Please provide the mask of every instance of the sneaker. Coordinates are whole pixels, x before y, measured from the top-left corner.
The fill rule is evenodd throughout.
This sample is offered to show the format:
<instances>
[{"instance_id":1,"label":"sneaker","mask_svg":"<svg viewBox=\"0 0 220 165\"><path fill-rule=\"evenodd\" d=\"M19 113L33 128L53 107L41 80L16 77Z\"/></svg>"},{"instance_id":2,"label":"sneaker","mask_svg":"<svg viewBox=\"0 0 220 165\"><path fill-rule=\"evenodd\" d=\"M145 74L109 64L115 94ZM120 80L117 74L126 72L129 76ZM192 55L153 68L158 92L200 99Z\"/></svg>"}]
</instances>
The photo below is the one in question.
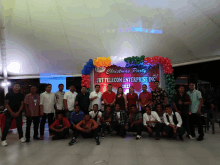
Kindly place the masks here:
<instances>
[{"instance_id":1,"label":"sneaker","mask_svg":"<svg viewBox=\"0 0 220 165\"><path fill-rule=\"evenodd\" d=\"M21 143L25 143L26 141L24 137L23 137L20 139L19 140Z\"/></svg>"},{"instance_id":2,"label":"sneaker","mask_svg":"<svg viewBox=\"0 0 220 165\"><path fill-rule=\"evenodd\" d=\"M30 139L28 138L27 137L26 142L30 142Z\"/></svg>"},{"instance_id":3,"label":"sneaker","mask_svg":"<svg viewBox=\"0 0 220 165\"><path fill-rule=\"evenodd\" d=\"M200 136L195 140L200 141L204 140L204 138Z\"/></svg>"},{"instance_id":4,"label":"sneaker","mask_svg":"<svg viewBox=\"0 0 220 165\"><path fill-rule=\"evenodd\" d=\"M98 136L95 140L96 145L100 145L99 139Z\"/></svg>"},{"instance_id":5,"label":"sneaker","mask_svg":"<svg viewBox=\"0 0 220 165\"><path fill-rule=\"evenodd\" d=\"M196 135L194 134L190 135L193 137L196 137Z\"/></svg>"},{"instance_id":6,"label":"sneaker","mask_svg":"<svg viewBox=\"0 0 220 165\"><path fill-rule=\"evenodd\" d=\"M32 138L35 140L41 140L39 139L41 138L37 137Z\"/></svg>"},{"instance_id":7,"label":"sneaker","mask_svg":"<svg viewBox=\"0 0 220 165\"><path fill-rule=\"evenodd\" d=\"M73 139L69 142L70 147L71 146L77 142L75 141L77 140Z\"/></svg>"},{"instance_id":8,"label":"sneaker","mask_svg":"<svg viewBox=\"0 0 220 165\"><path fill-rule=\"evenodd\" d=\"M42 136L40 136L40 140L44 140L44 137Z\"/></svg>"},{"instance_id":9,"label":"sneaker","mask_svg":"<svg viewBox=\"0 0 220 165\"><path fill-rule=\"evenodd\" d=\"M101 134L103 135L100 137L104 139L105 138L105 134Z\"/></svg>"},{"instance_id":10,"label":"sneaker","mask_svg":"<svg viewBox=\"0 0 220 165\"><path fill-rule=\"evenodd\" d=\"M136 138L136 140L138 140L142 138L140 135L137 135Z\"/></svg>"},{"instance_id":11,"label":"sneaker","mask_svg":"<svg viewBox=\"0 0 220 165\"><path fill-rule=\"evenodd\" d=\"M193 140L193 137L190 135L186 135L186 137L192 140Z\"/></svg>"},{"instance_id":12,"label":"sneaker","mask_svg":"<svg viewBox=\"0 0 220 165\"><path fill-rule=\"evenodd\" d=\"M5 139L3 142L2 140L2 146L7 146L8 144Z\"/></svg>"}]
</instances>

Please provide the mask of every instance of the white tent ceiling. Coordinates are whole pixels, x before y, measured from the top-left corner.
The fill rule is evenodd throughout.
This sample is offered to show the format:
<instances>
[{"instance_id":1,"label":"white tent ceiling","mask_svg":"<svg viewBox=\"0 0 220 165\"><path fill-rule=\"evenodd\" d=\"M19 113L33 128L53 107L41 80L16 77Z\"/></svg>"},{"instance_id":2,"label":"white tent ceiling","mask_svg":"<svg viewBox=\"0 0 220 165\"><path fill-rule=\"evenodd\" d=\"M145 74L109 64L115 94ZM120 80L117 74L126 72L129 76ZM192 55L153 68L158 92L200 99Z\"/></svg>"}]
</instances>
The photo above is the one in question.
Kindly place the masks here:
<instances>
[{"instance_id":1,"label":"white tent ceiling","mask_svg":"<svg viewBox=\"0 0 220 165\"><path fill-rule=\"evenodd\" d=\"M171 58L172 64L178 64L183 62L197 60L201 58L213 58L220 55L220 0L2 0L4 30L6 41L7 62L9 74L14 75L20 75L45 73L68 74L79 74L84 64L91 58L111 56L121 58L145 55L150 57L156 55ZM137 28L148 29L148 33L144 32L138 32ZM152 29L157 30L162 30L162 34L153 33ZM130 30L130 32L124 32Z\"/></svg>"}]
</instances>

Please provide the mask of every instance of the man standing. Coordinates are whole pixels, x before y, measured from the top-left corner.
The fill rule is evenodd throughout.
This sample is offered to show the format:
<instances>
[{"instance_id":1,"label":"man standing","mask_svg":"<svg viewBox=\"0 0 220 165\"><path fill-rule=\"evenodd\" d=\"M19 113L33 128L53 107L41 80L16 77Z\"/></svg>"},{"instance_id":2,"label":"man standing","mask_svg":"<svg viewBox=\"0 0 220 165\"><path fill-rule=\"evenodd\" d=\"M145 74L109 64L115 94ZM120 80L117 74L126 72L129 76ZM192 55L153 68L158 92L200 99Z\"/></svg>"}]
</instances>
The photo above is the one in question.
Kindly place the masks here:
<instances>
[{"instance_id":1,"label":"man standing","mask_svg":"<svg viewBox=\"0 0 220 165\"><path fill-rule=\"evenodd\" d=\"M8 145L6 141L6 137L11 126L11 124L14 118L16 119L17 130L18 130L20 142L24 143L25 141L24 137L23 139L22 122L22 112L24 105L24 95L19 92L20 88L20 85L16 83L13 88L13 92L6 94L5 101L5 106L7 109L6 113L5 114L6 118L4 130L3 131L1 141L2 139L2 146L6 146Z\"/></svg>"},{"instance_id":2,"label":"man standing","mask_svg":"<svg viewBox=\"0 0 220 165\"><path fill-rule=\"evenodd\" d=\"M95 91L91 92L89 98L91 102L90 106L92 106L90 108L92 109L94 104L97 104L98 105L98 109L100 112L102 108L101 107L101 103L102 93L98 91L100 91L100 85L95 85Z\"/></svg>"},{"instance_id":3,"label":"man standing","mask_svg":"<svg viewBox=\"0 0 220 165\"><path fill-rule=\"evenodd\" d=\"M190 106L191 115L190 116L190 128L191 134L193 137L197 137L195 135L195 130L194 125L196 124L198 125L198 129L199 137L198 136L197 141L201 141L204 140L204 135L202 123L200 114L203 103L201 92L195 89L195 85L194 83L190 83L189 86L190 91L189 91L186 93L190 96L192 104Z\"/></svg>"},{"instance_id":4,"label":"man standing","mask_svg":"<svg viewBox=\"0 0 220 165\"><path fill-rule=\"evenodd\" d=\"M104 102L104 110L105 112L108 105L111 107L111 114L113 114L115 110L115 109L114 105L116 100L116 96L114 92L112 90L112 85L110 84L108 84L107 89L107 91L103 93L102 98L102 99Z\"/></svg>"},{"instance_id":5,"label":"man standing","mask_svg":"<svg viewBox=\"0 0 220 165\"><path fill-rule=\"evenodd\" d=\"M40 140L43 140L44 138L44 133L46 120L48 117L48 127L53 123L54 117L55 107L56 101L55 94L51 92L52 88L52 86L51 84L47 84L46 87L46 91L40 95L40 113L42 117L41 123L40 126ZM51 130L49 130L50 134L51 136Z\"/></svg>"},{"instance_id":6,"label":"man standing","mask_svg":"<svg viewBox=\"0 0 220 165\"><path fill-rule=\"evenodd\" d=\"M59 87L59 92L58 90L55 94L56 98L56 114L61 113L63 113L64 117L65 115L65 114L63 102L65 92L63 92L64 86L63 84L59 84L58 89Z\"/></svg>"},{"instance_id":7,"label":"man standing","mask_svg":"<svg viewBox=\"0 0 220 165\"><path fill-rule=\"evenodd\" d=\"M153 107L156 111L156 106L157 104L161 104L162 105L162 109L164 109L167 104L167 98L165 90L164 90L161 88L159 88L159 81L156 81L154 82L155 88L152 92L151 90L153 103Z\"/></svg>"},{"instance_id":8,"label":"man standing","mask_svg":"<svg viewBox=\"0 0 220 165\"><path fill-rule=\"evenodd\" d=\"M66 92L64 95L64 101L63 99L65 111L66 115L66 117L69 121L70 117L70 113L74 111L75 103L76 98L77 94L75 91L75 86L73 85L70 86L70 91Z\"/></svg>"},{"instance_id":9,"label":"man standing","mask_svg":"<svg viewBox=\"0 0 220 165\"><path fill-rule=\"evenodd\" d=\"M142 90L144 91L140 93L139 98L139 103L140 101L142 115L146 112L145 107L148 106L152 106L152 96L150 92L147 92L147 87L144 83L144 85L142 85Z\"/></svg>"},{"instance_id":10,"label":"man standing","mask_svg":"<svg viewBox=\"0 0 220 165\"><path fill-rule=\"evenodd\" d=\"M31 90L30 88L31 93L26 95L24 102L25 103L26 117L27 126L26 129L26 142L30 142L30 129L32 121L33 121L34 127L34 134L33 139L37 140L41 139L38 136L38 131L40 119L40 97L37 93L36 95L37 89L37 87L35 86L31 86Z\"/></svg>"},{"instance_id":11,"label":"man standing","mask_svg":"<svg viewBox=\"0 0 220 165\"><path fill-rule=\"evenodd\" d=\"M76 104L80 106L80 109L85 113L83 114L88 114L89 112L90 101L89 96L89 92L87 92L87 88L84 86L83 86L80 93L77 95L76 100Z\"/></svg>"},{"instance_id":12,"label":"man standing","mask_svg":"<svg viewBox=\"0 0 220 165\"><path fill-rule=\"evenodd\" d=\"M191 101L189 95L185 93L185 89L184 86L180 86L178 90L178 92L175 96L175 102L173 104L174 108L181 116L183 122L183 126L187 132L187 137L193 139L190 133L189 122L189 106L191 103Z\"/></svg>"}]
</instances>

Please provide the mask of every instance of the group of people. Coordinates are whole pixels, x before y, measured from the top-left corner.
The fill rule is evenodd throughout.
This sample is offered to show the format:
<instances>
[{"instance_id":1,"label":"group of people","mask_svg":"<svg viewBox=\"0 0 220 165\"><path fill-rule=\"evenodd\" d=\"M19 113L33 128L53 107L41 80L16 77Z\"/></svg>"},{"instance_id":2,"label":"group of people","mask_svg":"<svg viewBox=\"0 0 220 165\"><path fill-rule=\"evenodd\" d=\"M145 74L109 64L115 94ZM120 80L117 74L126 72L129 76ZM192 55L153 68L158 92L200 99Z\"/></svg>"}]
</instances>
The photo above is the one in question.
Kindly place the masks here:
<instances>
[{"instance_id":1,"label":"group of people","mask_svg":"<svg viewBox=\"0 0 220 165\"><path fill-rule=\"evenodd\" d=\"M142 131L148 132L150 137L156 131L156 140L160 139L161 135L168 138L175 138L178 136L180 140L183 140L183 135L187 130L187 137L192 139L195 135L194 125L197 124L199 136L197 139L199 141L203 140L204 134L200 114L203 102L201 92L195 89L195 84L191 83L189 85L190 90L186 94L184 87L180 86L175 97L174 108L167 104L167 98L165 90L159 88L159 81L154 81L155 88L151 93L147 91L147 86L142 84L142 91L139 96L134 92L134 88L130 87L128 95L124 95L122 87L118 88L117 95L112 90L112 85L108 83L107 91L102 94L99 85L95 85L95 91L88 93L87 88L83 86L80 93L75 92L75 88L72 84L68 92L63 92L64 87L63 83L58 86L59 90L55 93L51 92L52 87L51 83L46 85L46 91L39 96L37 93L37 86L31 86L31 92L25 96L19 92L20 88L20 84L15 84L13 88L13 92L7 94L5 100L5 105L7 109L5 113L6 119L5 126L2 135L2 146L7 146L6 138L13 119L15 118L20 141L23 142L30 142L30 128L32 121L34 125L34 132L33 139L38 140L43 140L44 136L46 119L48 119L49 132L53 140L64 139L70 136L69 130L73 130L73 137L68 145L74 145L79 134L85 138L94 137L96 145L100 145L99 134L103 139L107 130L109 135L114 129L120 137L125 137L127 132L134 132L137 140L141 138ZM22 125L22 111L24 107L27 121L26 132L26 140L23 136ZM40 125L40 138L38 134L39 123ZM102 100L104 103L104 111L102 111ZM141 111L138 110L140 106Z\"/></svg>"}]
</instances>

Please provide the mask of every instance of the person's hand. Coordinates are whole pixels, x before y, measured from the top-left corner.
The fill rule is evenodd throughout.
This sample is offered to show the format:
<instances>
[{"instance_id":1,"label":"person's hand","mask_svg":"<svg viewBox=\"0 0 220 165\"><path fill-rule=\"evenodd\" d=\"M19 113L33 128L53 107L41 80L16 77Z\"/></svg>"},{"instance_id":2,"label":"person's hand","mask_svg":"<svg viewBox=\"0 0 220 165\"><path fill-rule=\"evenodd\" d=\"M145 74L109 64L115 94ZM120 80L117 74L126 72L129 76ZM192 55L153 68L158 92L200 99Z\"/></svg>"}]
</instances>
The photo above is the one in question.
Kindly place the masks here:
<instances>
[{"instance_id":1,"label":"person's hand","mask_svg":"<svg viewBox=\"0 0 220 165\"><path fill-rule=\"evenodd\" d=\"M182 105L184 103L180 100L179 99L179 104Z\"/></svg>"},{"instance_id":2,"label":"person's hand","mask_svg":"<svg viewBox=\"0 0 220 165\"><path fill-rule=\"evenodd\" d=\"M98 115L97 114L97 118L101 119L102 118Z\"/></svg>"},{"instance_id":3,"label":"person's hand","mask_svg":"<svg viewBox=\"0 0 220 165\"><path fill-rule=\"evenodd\" d=\"M99 97L96 96L94 97L93 98L93 99L97 99Z\"/></svg>"},{"instance_id":4,"label":"person's hand","mask_svg":"<svg viewBox=\"0 0 220 165\"><path fill-rule=\"evenodd\" d=\"M44 113L42 112L39 113L41 114L39 115L44 116Z\"/></svg>"},{"instance_id":5,"label":"person's hand","mask_svg":"<svg viewBox=\"0 0 220 165\"><path fill-rule=\"evenodd\" d=\"M83 127L82 132L87 132Z\"/></svg>"},{"instance_id":6,"label":"person's hand","mask_svg":"<svg viewBox=\"0 0 220 165\"><path fill-rule=\"evenodd\" d=\"M199 111L198 109L197 114L200 115L200 110Z\"/></svg>"},{"instance_id":7,"label":"person's hand","mask_svg":"<svg viewBox=\"0 0 220 165\"><path fill-rule=\"evenodd\" d=\"M73 128L76 129L76 125L74 124L73 123Z\"/></svg>"},{"instance_id":8,"label":"person's hand","mask_svg":"<svg viewBox=\"0 0 220 165\"><path fill-rule=\"evenodd\" d=\"M19 116L19 112L16 112L14 115L14 117L18 117Z\"/></svg>"},{"instance_id":9,"label":"person's hand","mask_svg":"<svg viewBox=\"0 0 220 165\"><path fill-rule=\"evenodd\" d=\"M114 105L112 104L114 103L110 103L110 106Z\"/></svg>"},{"instance_id":10,"label":"person's hand","mask_svg":"<svg viewBox=\"0 0 220 165\"><path fill-rule=\"evenodd\" d=\"M178 110L176 111L180 114L182 113Z\"/></svg>"},{"instance_id":11,"label":"person's hand","mask_svg":"<svg viewBox=\"0 0 220 165\"><path fill-rule=\"evenodd\" d=\"M147 128L149 133L152 134L153 133L152 129L148 126Z\"/></svg>"},{"instance_id":12,"label":"person's hand","mask_svg":"<svg viewBox=\"0 0 220 165\"><path fill-rule=\"evenodd\" d=\"M92 131L92 128L89 128L87 131L88 133Z\"/></svg>"},{"instance_id":13,"label":"person's hand","mask_svg":"<svg viewBox=\"0 0 220 165\"><path fill-rule=\"evenodd\" d=\"M128 126L125 126L125 129L128 130Z\"/></svg>"},{"instance_id":14,"label":"person's hand","mask_svg":"<svg viewBox=\"0 0 220 165\"><path fill-rule=\"evenodd\" d=\"M13 118L15 115L15 114L16 113L12 112L10 113Z\"/></svg>"},{"instance_id":15,"label":"person's hand","mask_svg":"<svg viewBox=\"0 0 220 165\"><path fill-rule=\"evenodd\" d=\"M133 124L132 122L131 127L133 127L134 123Z\"/></svg>"}]
</instances>

